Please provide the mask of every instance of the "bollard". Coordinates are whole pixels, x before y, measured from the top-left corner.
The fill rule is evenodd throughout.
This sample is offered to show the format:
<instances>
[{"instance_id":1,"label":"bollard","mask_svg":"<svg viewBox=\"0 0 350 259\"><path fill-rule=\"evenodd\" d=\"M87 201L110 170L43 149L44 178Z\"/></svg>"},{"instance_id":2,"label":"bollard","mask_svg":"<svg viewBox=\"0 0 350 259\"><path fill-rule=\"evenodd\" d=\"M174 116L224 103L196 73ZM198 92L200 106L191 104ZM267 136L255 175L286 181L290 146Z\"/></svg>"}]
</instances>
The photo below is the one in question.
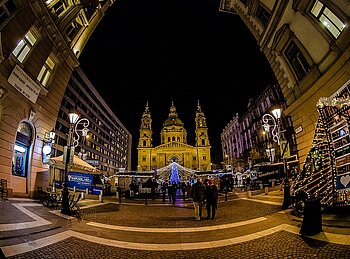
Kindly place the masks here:
<instances>
[{"instance_id":1,"label":"bollard","mask_svg":"<svg viewBox=\"0 0 350 259\"><path fill-rule=\"evenodd\" d=\"M261 191L263 188L263 184L261 184L263 183L259 184L260 188Z\"/></svg>"},{"instance_id":2,"label":"bollard","mask_svg":"<svg viewBox=\"0 0 350 259\"><path fill-rule=\"evenodd\" d=\"M81 192L80 195L81 195L81 199L84 200L85 198L84 192Z\"/></svg>"},{"instance_id":3,"label":"bollard","mask_svg":"<svg viewBox=\"0 0 350 259\"><path fill-rule=\"evenodd\" d=\"M303 219L302 225L300 230L300 234L305 235L313 235L321 232L322 230L322 219L321 204L320 200L322 200L318 197L312 197L314 198L309 198L305 200L304 214Z\"/></svg>"},{"instance_id":4,"label":"bollard","mask_svg":"<svg viewBox=\"0 0 350 259\"><path fill-rule=\"evenodd\" d=\"M103 202L103 197L102 190L100 191L99 200L101 202Z\"/></svg>"},{"instance_id":5,"label":"bollard","mask_svg":"<svg viewBox=\"0 0 350 259\"><path fill-rule=\"evenodd\" d=\"M275 181L272 181L272 187L275 187Z\"/></svg>"},{"instance_id":6,"label":"bollard","mask_svg":"<svg viewBox=\"0 0 350 259\"><path fill-rule=\"evenodd\" d=\"M76 191L76 187L74 185L73 190L74 194Z\"/></svg>"},{"instance_id":7,"label":"bollard","mask_svg":"<svg viewBox=\"0 0 350 259\"><path fill-rule=\"evenodd\" d=\"M116 198L119 199L119 193L120 192L116 191Z\"/></svg>"},{"instance_id":8,"label":"bollard","mask_svg":"<svg viewBox=\"0 0 350 259\"><path fill-rule=\"evenodd\" d=\"M56 189L54 185L53 188L53 192L56 192Z\"/></svg>"},{"instance_id":9,"label":"bollard","mask_svg":"<svg viewBox=\"0 0 350 259\"><path fill-rule=\"evenodd\" d=\"M89 191L87 187L85 193L85 194L89 194Z\"/></svg>"},{"instance_id":10,"label":"bollard","mask_svg":"<svg viewBox=\"0 0 350 259\"><path fill-rule=\"evenodd\" d=\"M265 195L268 195L269 188L267 187L265 187Z\"/></svg>"},{"instance_id":11,"label":"bollard","mask_svg":"<svg viewBox=\"0 0 350 259\"><path fill-rule=\"evenodd\" d=\"M250 190L249 189L247 193L249 194L247 194L249 199L250 198L252 197L252 194Z\"/></svg>"}]
</instances>

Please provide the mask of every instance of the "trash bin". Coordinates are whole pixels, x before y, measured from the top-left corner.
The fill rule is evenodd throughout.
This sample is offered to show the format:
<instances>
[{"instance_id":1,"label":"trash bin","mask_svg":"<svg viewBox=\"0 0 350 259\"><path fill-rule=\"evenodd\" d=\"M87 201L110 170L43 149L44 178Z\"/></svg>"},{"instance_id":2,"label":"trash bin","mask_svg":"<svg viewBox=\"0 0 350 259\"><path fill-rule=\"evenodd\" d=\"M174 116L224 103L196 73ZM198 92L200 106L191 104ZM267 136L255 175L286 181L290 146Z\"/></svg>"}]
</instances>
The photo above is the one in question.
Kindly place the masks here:
<instances>
[{"instance_id":1,"label":"trash bin","mask_svg":"<svg viewBox=\"0 0 350 259\"><path fill-rule=\"evenodd\" d=\"M304 213L302 225L300 230L300 234L305 235L313 235L322 232L322 215L320 198L318 197L310 197L312 198L307 198L305 201Z\"/></svg>"}]
</instances>

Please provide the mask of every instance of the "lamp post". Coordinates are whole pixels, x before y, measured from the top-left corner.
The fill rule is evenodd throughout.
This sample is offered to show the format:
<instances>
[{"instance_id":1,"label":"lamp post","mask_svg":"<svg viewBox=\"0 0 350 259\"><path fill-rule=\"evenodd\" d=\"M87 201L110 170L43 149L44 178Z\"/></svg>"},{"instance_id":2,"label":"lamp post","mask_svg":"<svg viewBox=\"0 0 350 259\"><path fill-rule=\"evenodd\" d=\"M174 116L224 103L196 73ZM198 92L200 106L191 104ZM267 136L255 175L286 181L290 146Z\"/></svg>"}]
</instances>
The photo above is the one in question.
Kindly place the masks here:
<instances>
[{"instance_id":1,"label":"lamp post","mask_svg":"<svg viewBox=\"0 0 350 259\"><path fill-rule=\"evenodd\" d=\"M276 108L271 111L273 115L269 114L268 113L263 115L263 127L266 132L270 132L270 128L272 127L271 134L272 132L272 137L275 142L277 142L278 146L280 147L281 142L280 141L281 137L280 122L282 112L282 108ZM281 158L283 159L284 179L284 198L282 206L283 210L287 208L291 205L290 190L289 177L288 172L287 163L285 158Z\"/></svg>"},{"instance_id":2,"label":"lamp post","mask_svg":"<svg viewBox=\"0 0 350 259\"><path fill-rule=\"evenodd\" d=\"M69 205L69 201L68 178L68 166L73 162L74 152L74 148L79 144L80 134L86 136L88 129L89 122L85 117L79 120L80 114L76 111L70 111L68 115L70 124L69 129L67 143L65 150L64 163L65 163L64 176L64 183L62 191L62 202L61 213L67 215L71 215L71 211Z\"/></svg>"}]
</instances>

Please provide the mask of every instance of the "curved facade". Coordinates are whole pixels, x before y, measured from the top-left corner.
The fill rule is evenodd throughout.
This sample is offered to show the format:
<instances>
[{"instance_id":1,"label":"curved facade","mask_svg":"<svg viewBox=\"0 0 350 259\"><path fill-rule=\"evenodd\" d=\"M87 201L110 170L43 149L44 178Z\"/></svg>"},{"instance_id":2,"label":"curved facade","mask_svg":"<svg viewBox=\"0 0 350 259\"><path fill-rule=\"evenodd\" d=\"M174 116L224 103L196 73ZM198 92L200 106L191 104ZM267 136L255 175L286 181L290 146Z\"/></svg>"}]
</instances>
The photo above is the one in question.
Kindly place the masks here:
<instances>
[{"instance_id":1,"label":"curved facade","mask_svg":"<svg viewBox=\"0 0 350 259\"><path fill-rule=\"evenodd\" d=\"M196 134L195 146L187 145L187 132L184 126L184 124L178 116L174 104L171 105L168 118L164 121L160 136L161 142L159 146L153 147L152 138L152 134L153 134L151 125L152 121L148 103L147 104L141 119L140 135L138 147L138 171L149 171L161 168L173 162L175 162L187 168L202 171L209 171L211 168L210 146L206 119L198 101L195 120L196 126L195 134Z\"/></svg>"},{"instance_id":2,"label":"curved facade","mask_svg":"<svg viewBox=\"0 0 350 259\"><path fill-rule=\"evenodd\" d=\"M287 102L287 108L283 114L291 116L295 130L300 162L304 162L312 144L317 121L319 117L316 105L320 97L328 97L335 93L343 86L349 84L350 74L350 33L349 26L350 6L348 1L340 0L333 1L317 0L304 1L300 0L287 1L281 0L222 0L220 10L234 13L239 15L251 31L270 64L282 89L283 94Z\"/></svg>"},{"instance_id":3,"label":"curved facade","mask_svg":"<svg viewBox=\"0 0 350 259\"><path fill-rule=\"evenodd\" d=\"M27 0L5 0L0 3L1 12L0 23L0 179L6 179L10 197L15 196L31 197L35 190L36 186L42 186L47 180L48 165L44 163L43 150L44 143L48 140L49 132L54 129L63 96L73 70L79 66L78 58L86 43L95 28L112 2L108 1L89 1L81 2L55 0L49 1Z\"/></svg>"}]
</instances>

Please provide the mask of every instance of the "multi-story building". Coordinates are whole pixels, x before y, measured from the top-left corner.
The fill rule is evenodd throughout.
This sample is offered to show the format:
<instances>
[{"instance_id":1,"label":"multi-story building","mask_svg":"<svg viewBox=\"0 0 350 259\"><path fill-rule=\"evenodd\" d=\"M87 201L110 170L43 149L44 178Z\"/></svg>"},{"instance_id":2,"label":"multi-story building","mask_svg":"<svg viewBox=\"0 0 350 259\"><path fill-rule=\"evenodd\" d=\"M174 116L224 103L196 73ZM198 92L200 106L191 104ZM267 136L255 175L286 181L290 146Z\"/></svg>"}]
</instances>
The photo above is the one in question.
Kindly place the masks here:
<instances>
[{"instance_id":1,"label":"multi-story building","mask_svg":"<svg viewBox=\"0 0 350 259\"><path fill-rule=\"evenodd\" d=\"M274 143L273 143L271 134L266 134L262 127L262 118L265 113L269 113L273 107L277 105L280 107L285 107L284 101L279 84L274 84L266 87L262 93L256 100L250 99L248 103L246 112L241 116L237 113L222 131L221 137L221 141L223 153L224 163L231 166L234 171L241 171L252 167L253 164L263 161L270 160L270 162L274 162L280 159L280 148ZM279 125L285 129L288 134L283 134L283 138L288 141L288 146L291 154L297 153L295 139L291 136L294 132L290 132L291 124L291 120L287 116L283 116L281 121L283 125Z\"/></svg>"},{"instance_id":2,"label":"multi-story building","mask_svg":"<svg viewBox=\"0 0 350 259\"><path fill-rule=\"evenodd\" d=\"M295 1L273 0L222 0L220 10L234 13L239 15L254 36L262 52L266 57L272 68L286 100L286 108L283 112L285 116L290 117L295 128L299 162L304 163L311 147L319 115L316 104L323 97L330 97L342 87L350 83L350 28L349 24L350 8L348 1L338 0L333 1L317 0Z\"/></svg>"},{"instance_id":3,"label":"multi-story building","mask_svg":"<svg viewBox=\"0 0 350 259\"><path fill-rule=\"evenodd\" d=\"M37 186L43 185L41 176L48 172L48 165L43 162L43 145L48 132L54 128L61 103L67 84L74 68L79 66L78 58L86 43L106 11L113 1L86 1L82 2L54 0L50 1L43 1L31 0L27 1L5 0L0 3L0 31L1 35L0 50L0 178L7 180L9 196L17 196L32 197Z\"/></svg>"},{"instance_id":4,"label":"multi-story building","mask_svg":"<svg viewBox=\"0 0 350 259\"><path fill-rule=\"evenodd\" d=\"M157 146L153 146L152 135L153 134L151 125L152 121L148 103L147 104L141 119L140 135L138 147L138 171L150 171L156 168L161 168L173 162L175 162L189 169L201 171L207 171L211 170L210 141L209 143L208 129L206 121L206 118L198 101L195 120L195 146L187 145L187 132L184 126L184 124L178 116L173 102L170 108L169 116L163 124L163 128L160 134L161 143Z\"/></svg>"},{"instance_id":5,"label":"multi-story building","mask_svg":"<svg viewBox=\"0 0 350 259\"><path fill-rule=\"evenodd\" d=\"M67 146L67 139L69 128L68 114L71 109L76 109L80 114L81 118L85 118L89 121L88 132L86 136L82 135L79 140L78 145L75 149L75 153L81 158L102 172L108 175L112 175L122 168L125 170L131 170L131 158L132 136L110 108L105 102L80 68L76 68L73 73L65 92L58 115L55 130L56 135L55 144L54 155L59 156L63 154L64 146ZM62 171L60 175L64 175Z\"/></svg>"}]
</instances>

